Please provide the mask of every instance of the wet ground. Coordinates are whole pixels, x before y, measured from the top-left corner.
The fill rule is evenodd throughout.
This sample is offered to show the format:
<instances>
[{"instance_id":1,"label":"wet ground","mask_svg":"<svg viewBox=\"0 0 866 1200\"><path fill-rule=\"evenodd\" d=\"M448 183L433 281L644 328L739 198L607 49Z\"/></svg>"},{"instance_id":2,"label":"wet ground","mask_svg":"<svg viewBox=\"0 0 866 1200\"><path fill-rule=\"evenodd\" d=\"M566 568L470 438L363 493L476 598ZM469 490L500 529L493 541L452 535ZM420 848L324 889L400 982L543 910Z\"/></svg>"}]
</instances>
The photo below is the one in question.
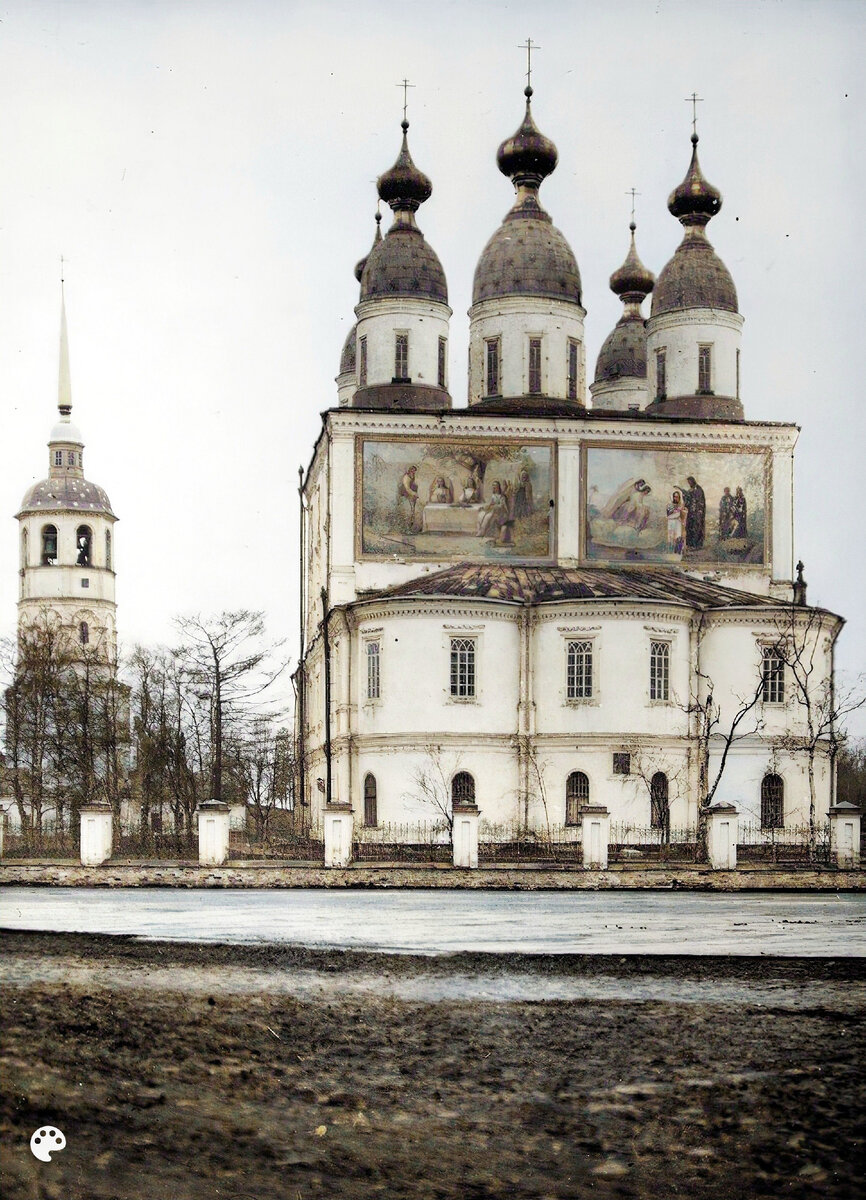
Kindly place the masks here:
<instances>
[{"instance_id":1,"label":"wet ground","mask_svg":"<svg viewBox=\"0 0 866 1200\"><path fill-rule=\"evenodd\" d=\"M866 955L866 893L699 893L636 891L615 893L436 890L336 891L318 889L190 891L161 888L98 889L0 887L0 924L8 928L139 935L153 938L247 943L272 942L330 948L377 950L393 953L438 954L480 950L499 953L667 954L674 946L680 953L699 955Z\"/></svg>"},{"instance_id":2,"label":"wet ground","mask_svg":"<svg viewBox=\"0 0 866 1200\"><path fill-rule=\"evenodd\" d=\"M268 945L240 946L23 932L6 934L0 944L0 975L4 996L0 1171L4 1200L144 1200L399 1197L439 1198L526 1197L856 1197L864 1194L862 1115L866 1098L866 961L860 958L680 957L496 954L413 956ZM30 1133L48 1121L64 1132L68 1146L49 1163L39 1163L29 1151Z\"/></svg>"}]
</instances>

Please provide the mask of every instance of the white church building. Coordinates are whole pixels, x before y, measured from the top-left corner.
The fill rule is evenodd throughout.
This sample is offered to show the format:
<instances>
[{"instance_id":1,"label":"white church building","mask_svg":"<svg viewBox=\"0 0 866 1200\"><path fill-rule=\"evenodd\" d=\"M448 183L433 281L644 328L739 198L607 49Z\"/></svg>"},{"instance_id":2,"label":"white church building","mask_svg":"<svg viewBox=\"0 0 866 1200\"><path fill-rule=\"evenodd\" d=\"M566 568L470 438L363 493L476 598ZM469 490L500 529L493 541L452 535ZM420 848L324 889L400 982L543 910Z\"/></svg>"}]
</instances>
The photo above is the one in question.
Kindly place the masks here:
<instances>
[{"instance_id":1,"label":"white church building","mask_svg":"<svg viewBox=\"0 0 866 1200\"><path fill-rule=\"evenodd\" d=\"M701 797L736 805L741 820L769 831L826 820L835 785L825 738L807 752L806 712L794 658L808 656L812 709L827 702L841 617L806 606L802 574L795 578L792 491L797 426L746 419L741 391L741 316L734 281L706 236L723 198L701 173L694 133L690 164L667 206L682 227L682 239L656 280L637 255L634 222L627 257L609 282L625 309L602 347L587 391L584 332L586 310L576 255L541 203L540 188L557 163L557 149L534 123L528 86L524 121L499 148L496 165L514 185L514 203L479 255L469 316L468 405L455 408L447 372L450 317L445 271L415 219L433 187L409 155L406 119L398 159L378 180L379 196L393 211L393 223L355 270L361 292L339 365L337 405L328 409L303 484L303 662L298 674L303 795L316 827L327 805L350 805L358 827L435 820L451 803L478 805L483 821L533 828L577 826L582 806L605 806L613 820L643 827L695 827Z\"/></svg>"}]
</instances>

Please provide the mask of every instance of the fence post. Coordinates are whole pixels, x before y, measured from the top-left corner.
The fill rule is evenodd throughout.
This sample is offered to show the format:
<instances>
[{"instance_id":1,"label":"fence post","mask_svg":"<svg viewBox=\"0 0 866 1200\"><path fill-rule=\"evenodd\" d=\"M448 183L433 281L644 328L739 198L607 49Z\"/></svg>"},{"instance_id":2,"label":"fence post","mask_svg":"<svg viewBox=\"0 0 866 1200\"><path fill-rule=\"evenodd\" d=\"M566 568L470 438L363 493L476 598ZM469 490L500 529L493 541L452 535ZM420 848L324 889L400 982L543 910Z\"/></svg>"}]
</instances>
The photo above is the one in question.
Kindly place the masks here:
<instances>
[{"instance_id":1,"label":"fence post","mask_svg":"<svg viewBox=\"0 0 866 1200\"><path fill-rule=\"evenodd\" d=\"M109 804L94 803L80 807L80 860L83 866L98 866L110 858L112 853L113 814Z\"/></svg>"},{"instance_id":2,"label":"fence post","mask_svg":"<svg viewBox=\"0 0 866 1200\"><path fill-rule=\"evenodd\" d=\"M333 802L324 808L324 864L326 868L345 868L351 863L352 855L354 816L351 803Z\"/></svg>"},{"instance_id":3,"label":"fence post","mask_svg":"<svg viewBox=\"0 0 866 1200\"><path fill-rule=\"evenodd\" d=\"M218 801L210 800L203 803L197 808L199 860L200 865L219 866L225 863L229 856L229 840L230 810L228 805Z\"/></svg>"},{"instance_id":4,"label":"fence post","mask_svg":"<svg viewBox=\"0 0 866 1200\"><path fill-rule=\"evenodd\" d=\"M719 803L708 809L708 855L711 868L715 870L734 870L737 865L738 811L733 804Z\"/></svg>"},{"instance_id":5,"label":"fence post","mask_svg":"<svg viewBox=\"0 0 866 1200\"><path fill-rule=\"evenodd\" d=\"M847 801L843 801L829 808L830 840L830 853L837 867L844 869L859 869L861 858L860 849L861 811L858 806Z\"/></svg>"},{"instance_id":6,"label":"fence post","mask_svg":"<svg viewBox=\"0 0 866 1200\"><path fill-rule=\"evenodd\" d=\"M478 868L478 838L480 809L474 804L455 802L452 806L453 817L452 834L453 866L461 868L474 869Z\"/></svg>"},{"instance_id":7,"label":"fence post","mask_svg":"<svg viewBox=\"0 0 866 1200\"><path fill-rule=\"evenodd\" d=\"M604 806L586 805L580 809L582 832L582 846L583 868L607 870L608 865L608 846L610 838L610 818L608 809Z\"/></svg>"}]
</instances>

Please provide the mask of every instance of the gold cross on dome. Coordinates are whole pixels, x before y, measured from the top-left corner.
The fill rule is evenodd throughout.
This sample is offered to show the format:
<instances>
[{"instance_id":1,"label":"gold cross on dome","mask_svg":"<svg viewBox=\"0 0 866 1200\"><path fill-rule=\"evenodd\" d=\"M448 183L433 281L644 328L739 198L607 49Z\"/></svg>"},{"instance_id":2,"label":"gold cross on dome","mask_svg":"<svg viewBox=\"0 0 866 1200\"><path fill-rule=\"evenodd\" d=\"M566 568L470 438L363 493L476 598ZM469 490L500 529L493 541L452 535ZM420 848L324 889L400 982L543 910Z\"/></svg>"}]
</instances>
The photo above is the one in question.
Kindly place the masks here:
<instances>
[{"instance_id":1,"label":"gold cross on dome","mask_svg":"<svg viewBox=\"0 0 866 1200\"><path fill-rule=\"evenodd\" d=\"M527 87L531 87L531 54L533 50L539 50L542 48L537 44L532 42L532 40L529 36L525 42L517 47L526 50L527 56L527 70L526 74L527 82Z\"/></svg>"},{"instance_id":2,"label":"gold cross on dome","mask_svg":"<svg viewBox=\"0 0 866 1200\"><path fill-rule=\"evenodd\" d=\"M412 84L405 78L395 86L402 87L404 91L403 120L407 121L408 90L409 88L413 88L416 86Z\"/></svg>"},{"instance_id":3,"label":"gold cross on dome","mask_svg":"<svg viewBox=\"0 0 866 1200\"><path fill-rule=\"evenodd\" d=\"M696 135L697 103L703 102L703 98L699 97L694 91L690 97L685 98L686 102L692 103L693 109L693 134Z\"/></svg>"}]
</instances>

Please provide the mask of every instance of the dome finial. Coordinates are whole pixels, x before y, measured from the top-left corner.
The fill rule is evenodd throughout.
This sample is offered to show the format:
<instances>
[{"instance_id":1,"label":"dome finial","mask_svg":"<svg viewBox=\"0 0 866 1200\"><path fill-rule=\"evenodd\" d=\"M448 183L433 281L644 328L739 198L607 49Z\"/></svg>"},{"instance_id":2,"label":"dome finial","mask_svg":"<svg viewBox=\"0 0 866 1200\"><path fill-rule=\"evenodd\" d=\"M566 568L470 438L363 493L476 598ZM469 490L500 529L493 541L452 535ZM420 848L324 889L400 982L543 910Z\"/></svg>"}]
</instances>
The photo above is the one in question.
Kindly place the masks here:
<instances>
[{"instance_id":1,"label":"dome finial","mask_svg":"<svg viewBox=\"0 0 866 1200\"><path fill-rule=\"evenodd\" d=\"M671 194L668 201L669 211L680 220L684 227L704 227L720 209L722 205L721 193L704 178L698 161L697 148L699 138L696 129L697 112L696 105L703 100L694 93L686 100L693 105L692 130L691 136L692 154L690 165L684 180Z\"/></svg>"},{"instance_id":2,"label":"dome finial","mask_svg":"<svg viewBox=\"0 0 866 1200\"><path fill-rule=\"evenodd\" d=\"M393 166L378 179L377 184L379 197L387 203L395 214L401 213L409 215L409 221L411 225L411 216L432 193L432 185L430 179L416 167L409 152L407 135L409 127L407 116L408 88L414 86L405 79L398 86L404 88L403 118L400 124L403 134L401 150Z\"/></svg>"},{"instance_id":3,"label":"dome finial","mask_svg":"<svg viewBox=\"0 0 866 1200\"><path fill-rule=\"evenodd\" d=\"M65 306L65 295L64 260L61 255L61 314L59 360L58 393L58 406L61 416L68 419L72 409L71 382L67 325Z\"/></svg>"},{"instance_id":4,"label":"dome finial","mask_svg":"<svg viewBox=\"0 0 866 1200\"><path fill-rule=\"evenodd\" d=\"M381 225L382 216L380 209L380 201L377 201L377 209L375 215L376 228L373 243L371 249L356 265L354 269L354 276L359 283L370 254L382 240Z\"/></svg>"},{"instance_id":5,"label":"dome finial","mask_svg":"<svg viewBox=\"0 0 866 1200\"><path fill-rule=\"evenodd\" d=\"M531 99L534 93L531 84L531 52L540 48L528 37L526 43L521 48L527 50L527 85L524 90L526 101L526 110L523 122L514 135L502 143L497 152L497 164L501 172L510 177L518 190L518 206L529 202L538 208L537 191L542 181L555 170L558 159L558 154L555 144L538 130L531 113Z\"/></svg>"},{"instance_id":6,"label":"dome finial","mask_svg":"<svg viewBox=\"0 0 866 1200\"><path fill-rule=\"evenodd\" d=\"M625 317L640 316L640 305L645 297L652 291L655 285L655 275L644 266L637 253L635 239L636 226L635 217L635 197L641 194L632 187L626 194L631 197L630 246L626 258L621 267L610 276L610 289L621 298L626 306ZM632 311L631 305L638 306Z\"/></svg>"}]
</instances>

